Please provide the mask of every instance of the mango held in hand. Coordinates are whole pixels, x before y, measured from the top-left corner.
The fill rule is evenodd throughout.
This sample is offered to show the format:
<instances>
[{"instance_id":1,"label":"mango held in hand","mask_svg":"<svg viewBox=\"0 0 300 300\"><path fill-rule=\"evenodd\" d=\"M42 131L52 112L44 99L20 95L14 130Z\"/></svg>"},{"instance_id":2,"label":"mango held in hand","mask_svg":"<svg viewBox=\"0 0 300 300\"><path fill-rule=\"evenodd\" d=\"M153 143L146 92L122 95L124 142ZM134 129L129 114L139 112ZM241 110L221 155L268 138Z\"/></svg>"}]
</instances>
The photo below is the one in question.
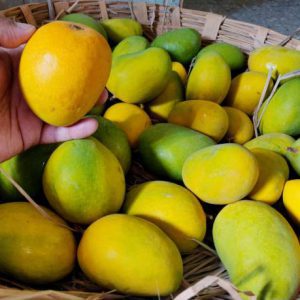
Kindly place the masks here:
<instances>
[{"instance_id":1,"label":"mango held in hand","mask_svg":"<svg viewBox=\"0 0 300 300\"><path fill-rule=\"evenodd\" d=\"M229 205L222 209L215 220L213 227L213 237L215 246L219 256L229 274L231 280L240 290L253 292L258 299L269 300L289 300L294 299L298 290L300 282L300 245L297 237L290 225L277 211L267 204L253 201L240 201Z\"/></svg>"},{"instance_id":2,"label":"mango held in hand","mask_svg":"<svg viewBox=\"0 0 300 300\"><path fill-rule=\"evenodd\" d=\"M181 186L170 182L162 181L151 181L131 187L126 196L126 200L124 205L125 213L143 218L155 224L159 227L174 241L181 252L189 252L196 248L198 244L192 240L197 240L201 242L204 238L206 231L206 217L201 205L197 198L188 190Z\"/></svg>"},{"instance_id":3,"label":"mango held in hand","mask_svg":"<svg viewBox=\"0 0 300 300\"><path fill-rule=\"evenodd\" d=\"M22 54L20 62L19 78L22 91L29 106L36 115L44 121L55 126L65 126L73 124L83 117L96 103L104 88L109 75L111 64L111 50L107 42L103 36L92 29L83 25L60 21L56 21L45 25L39 28L27 43Z\"/></svg>"},{"instance_id":4,"label":"mango held in hand","mask_svg":"<svg viewBox=\"0 0 300 300\"><path fill-rule=\"evenodd\" d=\"M13 278L29 284L48 284L59 280L63 278L71 272L74 266L76 253L76 246L75 239L71 231L62 225L66 225L65 221L49 210L43 207L44 211L52 218L50 220L37 211L29 202L12 202L10 203L0 204L0 218L1 222L0 231L0 273L12 276Z\"/></svg>"},{"instance_id":5,"label":"mango held in hand","mask_svg":"<svg viewBox=\"0 0 300 300\"><path fill-rule=\"evenodd\" d=\"M160 229L155 225L143 219L132 216L118 214L114 214L101 218L89 226L83 235L78 248L78 258L79 264L84 273L93 281L103 287L110 289L115 289L123 293L131 295L150 296L166 296L176 291L179 287L182 280L183 272L182 260L180 254L173 241Z\"/></svg>"},{"instance_id":6,"label":"mango held in hand","mask_svg":"<svg viewBox=\"0 0 300 300\"><path fill-rule=\"evenodd\" d=\"M225 204L237 201L249 194L254 187L257 181L259 173L258 163L252 153L244 147L237 144L221 144L219 145L209 146L194 153L188 157L183 166L182 175L185 186L189 189L199 198L203 201L212 204Z\"/></svg>"},{"instance_id":7,"label":"mango held in hand","mask_svg":"<svg viewBox=\"0 0 300 300\"><path fill-rule=\"evenodd\" d=\"M43 186L46 197L52 207L65 219L71 222L83 224L89 224L101 217L118 211L122 205L125 194L125 183L123 170L117 158L103 145L97 140L93 138L77 140L68 141L62 144L54 151L46 165L43 177Z\"/></svg>"},{"instance_id":8,"label":"mango held in hand","mask_svg":"<svg viewBox=\"0 0 300 300\"><path fill-rule=\"evenodd\" d=\"M145 50L117 57L113 60L112 68L107 85L108 90L117 98L118 98L124 102L131 103L143 103L151 100L158 96L164 89L171 75L171 61L167 52L159 48L150 48Z\"/></svg>"},{"instance_id":9,"label":"mango held in hand","mask_svg":"<svg viewBox=\"0 0 300 300\"><path fill-rule=\"evenodd\" d=\"M224 100L227 94L230 87L231 79L231 74L230 69L227 64L224 60L218 53L214 52L208 52L202 54L195 64L188 79L186 93L186 99L191 100L196 100L200 99L205 100L209 100L215 102L219 104Z\"/></svg>"},{"instance_id":10,"label":"mango held in hand","mask_svg":"<svg viewBox=\"0 0 300 300\"><path fill-rule=\"evenodd\" d=\"M270 102L266 108L266 101L259 111L260 114L263 113L260 125L260 130L263 134L268 133L284 133L289 135L296 136L300 134L300 117L299 119L300 111L300 78L292 79L280 86L272 98Z\"/></svg>"}]
</instances>

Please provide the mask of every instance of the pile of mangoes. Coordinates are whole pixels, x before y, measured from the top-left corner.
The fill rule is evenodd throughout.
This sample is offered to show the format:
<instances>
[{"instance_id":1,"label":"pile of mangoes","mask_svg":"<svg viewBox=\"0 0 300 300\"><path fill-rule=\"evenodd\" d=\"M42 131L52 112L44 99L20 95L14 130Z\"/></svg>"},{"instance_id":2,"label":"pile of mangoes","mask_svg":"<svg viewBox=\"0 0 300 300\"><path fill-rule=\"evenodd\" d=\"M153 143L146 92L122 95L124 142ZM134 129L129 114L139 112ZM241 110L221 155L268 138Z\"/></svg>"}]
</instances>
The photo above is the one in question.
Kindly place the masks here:
<instances>
[{"instance_id":1,"label":"pile of mangoes","mask_svg":"<svg viewBox=\"0 0 300 300\"><path fill-rule=\"evenodd\" d=\"M253 51L248 59L239 48L225 43L216 43L203 47L200 34L192 28L180 28L160 34L151 42L144 37L142 27L137 21L126 19L111 19L100 23L85 15L74 14L40 28L26 46L21 59L20 82L26 100L35 113L46 122L55 125L71 125L86 114L98 120L99 126L93 137L65 142L58 145L38 146L0 164L42 207L46 216L27 203L4 175L0 176L0 241L0 273L32 285L48 284L62 279L72 271L77 261L81 269L88 278L102 287L131 295L152 296L164 296L177 292L183 280L182 256L190 253L212 232L207 232L206 209L215 212L212 234L214 246L232 281L240 290L253 292L259 299L293 299L300 289L300 250L299 237L300 215L300 133L300 78L296 77L282 81L271 98L259 105L264 90L268 98L278 77L300 69L300 52L278 46L264 46ZM132 167L137 162L156 179L125 187ZM93 108L105 84L110 94L110 100ZM84 232L78 235L78 247L70 227L78 223ZM55 40L59 33L65 40L56 47ZM252 118L256 112L259 122L253 125ZM255 125L261 135L254 137Z\"/></svg>"}]
</instances>

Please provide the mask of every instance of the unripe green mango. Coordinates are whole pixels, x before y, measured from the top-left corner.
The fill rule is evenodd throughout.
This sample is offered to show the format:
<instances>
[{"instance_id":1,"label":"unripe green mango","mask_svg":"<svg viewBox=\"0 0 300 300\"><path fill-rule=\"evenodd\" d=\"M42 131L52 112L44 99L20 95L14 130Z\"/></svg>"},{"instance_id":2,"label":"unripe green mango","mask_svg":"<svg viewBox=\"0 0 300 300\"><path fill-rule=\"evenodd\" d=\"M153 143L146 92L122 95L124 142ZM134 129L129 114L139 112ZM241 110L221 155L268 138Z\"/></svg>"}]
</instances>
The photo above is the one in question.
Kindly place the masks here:
<instances>
[{"instance_id":1,"label":"unripe green mango","mask_svg":"<svg viewBox=\"0 0 300 300\"><path fill-rule=\"evenodd\" d=\"M266 101L260 110L259 114L263 113L260 125L260 130L263 134L268 133L284 133L289 135L296 136L300 134L300 117L299 119L300 111L300 78L296 78L290 80L282 85L276 92L269 103L266 108Z\"/></svg>"},{"instance_id":2,"label":"unripe green mango","mask_svg":"<svg viewBox=\"0 0 300 300\"><path fill-rule=\"evenodd\" d=\"M208 52L202 54L195 64L188 79L186 93L186 100L209 100L215 102L219 104L224 100L229 90L231 82L231 75L230 68L224 60L218 53L214 52Z\"/></svg>"},{"instance_id":3,"label":"unripe green mango","mask_svg":"<svg viewBox=\"0 0 300 300\"><path fill-rule=\"evenodd\" d=\"M159 95L164 89L169 80L172 71L171 66L171 60L167 52L162 49L153 47L139 52L120 56L113 60L111 72L107 84L107 88L114 96L127 103L144 103L153 99Z\"/></svg>"},{"instance_id":4,"label":"unripe green mango","mask_svg":"<svg viewBox=\"0 0 300 300\"><path fill-rule=\"evenodd\" d=\"M295 171L300 177L300 139L298 139L289 147L287 147L287 149L285 153L285 157L286 157Z\"/></svg>"},{"instance_id":5,"label":"unripe green mango","mask_svg":"<svg viewBox=\"0 0 300 300\"><path fill-rule=\"evenodd\" d=\"M298 238L289 224L280 213L270 206L264 203L253 201L245 200L230 204L223 208L216 218L213 227L213 238L216 249L221 260L228 272L231 280L240 290L253 292L259 300L287 300L292 299L296 296L300 283L300 247Z\"/></svg>"}]
</instances>

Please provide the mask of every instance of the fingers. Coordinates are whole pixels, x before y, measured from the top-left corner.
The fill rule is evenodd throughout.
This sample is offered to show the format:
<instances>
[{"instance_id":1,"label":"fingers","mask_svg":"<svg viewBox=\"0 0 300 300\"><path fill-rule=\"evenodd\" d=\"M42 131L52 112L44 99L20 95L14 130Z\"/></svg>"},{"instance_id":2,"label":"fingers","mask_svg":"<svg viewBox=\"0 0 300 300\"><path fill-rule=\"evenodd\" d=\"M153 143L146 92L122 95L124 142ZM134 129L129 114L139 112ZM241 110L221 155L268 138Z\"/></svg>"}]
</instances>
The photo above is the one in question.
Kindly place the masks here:
<instances>
[{"instance_id":1,"label":"fingers","mask_svg":"<svg viewBox=\"0 0 300 300\"><path fill-rule=\"evenodd\" d=\"M93 134L97 130L98 126L98 122L94 119L90 118L86 118L73 125L69 127L56 127L46 124L43 128L41 135L40 143L43 144L53 143L67 141L67 140L83 138L87 137Z\"/></svg>"},{"instance_id":2,"label":"fingers","mask_svg":"<svg viewBox=\"0 0 300 300\"><path fill-rule=\"evenodd\" d=\"M15 48L26 42L31 36L34 32L35 31L35 27L29 24L15 22L10 19L6 18L0 18L0 47L9 48Z\"/></svg>"},{"instance_id":3,"label":"fingers","mask_svg":"<svg viewBox=\"0 0 300 300\"><path fill-rule=\"evenodd\" d=\"M108 97L108 92L105 88L98 100L96 104L96 105L99 104L103 104L107 101Z\"/></svg>"}]
</instances>

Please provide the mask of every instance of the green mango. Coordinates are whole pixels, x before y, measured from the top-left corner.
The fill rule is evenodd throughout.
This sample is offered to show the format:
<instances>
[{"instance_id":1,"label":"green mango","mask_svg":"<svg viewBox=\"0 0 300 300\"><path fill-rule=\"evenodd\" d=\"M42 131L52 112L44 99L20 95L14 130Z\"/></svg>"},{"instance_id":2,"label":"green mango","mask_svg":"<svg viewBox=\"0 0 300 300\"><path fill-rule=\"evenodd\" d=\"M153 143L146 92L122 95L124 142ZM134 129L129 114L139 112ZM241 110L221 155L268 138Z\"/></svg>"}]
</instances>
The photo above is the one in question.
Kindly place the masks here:
<instances>
[{"instance_id":1,"label":"green mango","mask_svg":"<svg viewBox=\"0 0 300 300\"><path fill-rule=\"evenodd\" d=\"M296 173L300 176L300 139L297 139L293 144L286 148L285 156Z\"/></svg>"},{"instance_id":2,"label":"green mango","mask_svg":"<svg viewBox=\"0 0 300 300\"><path fill-rule=\"evenodd\" d=\"M173 61L177 61L183 64L189 64L193 58L197 54L200 49L201 45L201 37L198 31L194 29L190 28L178 28L180 29L175 29L164 33L156 37L153 41L151 45L153 47L159 47L165 49L170 55Z\"/></svg>"},{"instance_id":3,"label":"green mango","mask_svg":"<svg viewBox=\"0 0 300 300\"><path fill-rule=\"evenodd\" d=\"M139 35L141 36L143 34L143 30L141 24L138 22L132 19L118 18L114 18L116 19L108 19L101 22L101 23L105 30L108 36L109 40L116 44L123 40L124 39L130 36Z\"/></svg>"},{"instance_id":4,"label":"green mango","mask_svg":"<svg viewBox=\"0 0 300 300\"><path fill-rule=\"evenodd\" d=\"M271 150L282 155L285 155L287 151L287 148L291 146L295 141L296 140L292 137L288 135L281 133L268 133L270 134L265 134L257 137L245 143L243 146L249 149L253 149L258 148L264 149Z\"/></svg>"},{"instance_id":5,"label":"green mango","mask_svg":"<svg viewBox=\"0 0 300 300\"><path fill-rule=\"evenodd\" d=\"M93 117L98 121L99 125L97 130L93 136L101 142L105 146L116 156L120 163L125 173L129 170L131 163L131 151L129 143L127 137L123 131L116 125L112 122L100 116Z\"/></svg>"},{"instance_id":6,"label":"green mango","mask_svg":"<svg viewBox=\"0 0 300 300\"><path fill-rule=\"evenodd\" d=\"M260 126L260 132L264 134L267 133L271 133L275 132L280 133L284 133L292 136L296 136L300 134L300 117L299 119L300 111L300 78L296 78L288 81L281 86L279 88L274 95L266 108L266 101L258 113L260 114L264 111L261 121Z\"/></svg>"},{"instance_id":7,"label":"green mango","mask_svg":"<svg viewBox=\"0 0 300 300\"><path fill-rule=\"evenodd\" d=\"M246 64L246 58L245 56L239 48L233 45L222 42L218 43L214 43L207 46L200 51L197 56L197 59L201 57L204 53L214 51L221 55L232 71L235 71L240 70L244 68Z\"/></svg>"},{"instance_id":8,"label":"green mango","mask_svg":"<svg viewBox=\"0 0 300 300\"><path fill-rule=\"evenodd\" d=\"M105 30L98 20L97 22L94 18L82 13L73 13L71 14L67 14L60 18L60 20L65 21L77 23L85 25L95 30L101 34L107 39L107 34Z\"/></svg>"},{"instance_id":9,"label":"green mango","mask_svg":"<svg viewBox=\"0 0 300 300\"><path fill-rule=\"evenodd\" d=\"M185 160L194 152L208 146L216 144L212 139L205 135L188 128L172 124L161 123L152 126L145 130L140 137L138 149L144 166L151 172L159 176L165 177L175 181L182 181L182 170Z\"/></svg>"},{"instance_id":10,"label":"green mango","mask_svg":"<svg viewBox=\"0 0 300 300\"><path fill-rule=\"evenodd\" d=\"M224 100L229 90L231 82L231 75L230 68L222 57L218 53L214 52L207 52L202 54L196 62L192 70L188 79L186 91L186 100L209 100L215 102L219 104Z\"/></svg>"},{"instance_id":11,"label":"green mango","mask_svg":"<svg viewBox=\"0 0 300 300\"><path fill-rule=\"evenodd\" d=\"M172 70L170 78L164 90L160 95L146 105L147 110L151 116L160 120L167 120L169 114L176 104L184 99L184 87L182 82L178 74Z\"/></svg>"},{"instance_id":12,"label":"green mango","mask_svg":"<svg viewBox=\"0 0 300 300\"><path fill-rule=\"evenodd\" d=\"M10 159L0 164L1 168L13 178L30 196L34 198L38 196L42 193L42 176L45 164L52 153L58 145L56 144L49 145L39 145L13 157ZM17 201L23 199L23 197L13 185L8 181L4 175L0 174L0 200L5 202L8 201Z\"/></svg>"},{"instance_id":13,"label":"green mango","mask_svg":"<svg viewBox=\"0 0 300 300\"><path fill-rule=\"evenodd\" d=\"M134 53L147 49L149 45L149 42L145 37L141 36L130 36L121 41L114 49L112 53L112 58L114 59L122 55Z\"/></svg>"},{"instance_id":14,"label":"green mango","mask_svg":"<svg viewBox=\"0 0 300 300\"><path fill-rule=\"evenodd\" d=\"M167 52L159 48L148 48L146 50L118 57L113 60L111 72L107 84L108 90L117 98L126 103L144 103L153 99L159 95L164 89L169 80L172 71L170 58Z\"/></svg>"},{"instance_id":15,"label":"green mango","mask_svg":"<svg viewBox=\"0 0 300 300\"><path fill-rule=\"evenodd\" d=\"M221 260L229 274L231 280L241 291L251 291L256 295L258 300L285 300L294 299L298 290L300 283L300 248L299 241L292 228L282 215L273 208L267 204L254 201L245 200L230 204L223 208L216 218L213 227L213 239L218 254Z\"/></svg>"}]
</instances>

